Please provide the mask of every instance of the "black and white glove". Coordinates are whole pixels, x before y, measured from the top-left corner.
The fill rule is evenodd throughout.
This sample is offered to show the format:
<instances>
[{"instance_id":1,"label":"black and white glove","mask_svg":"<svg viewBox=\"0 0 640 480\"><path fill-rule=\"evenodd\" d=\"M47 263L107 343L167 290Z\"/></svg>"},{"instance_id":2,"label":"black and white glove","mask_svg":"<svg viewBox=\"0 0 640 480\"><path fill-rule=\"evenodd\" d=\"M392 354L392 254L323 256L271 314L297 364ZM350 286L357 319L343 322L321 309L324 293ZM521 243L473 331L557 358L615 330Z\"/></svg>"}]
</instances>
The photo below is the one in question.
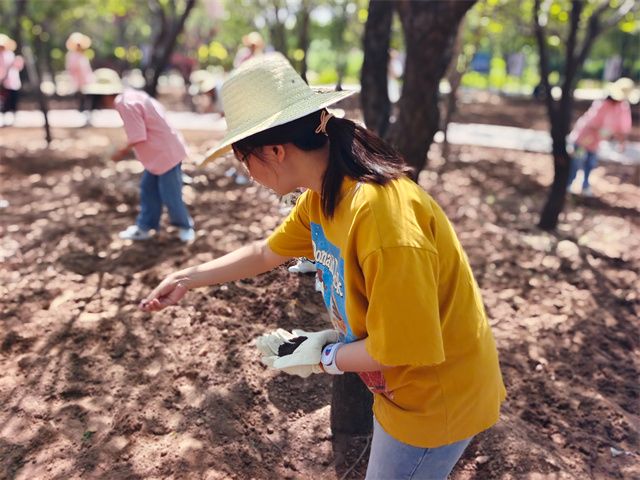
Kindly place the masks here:
<instances>
[{"instance_id":1,"label":"black and white glove","mask_svg":"<svg viewBox=\"0 0 640 480\"><path fill-rule=\"evenodd\" d=\"M264 334L256 339L256 346L262 355L262 362L269 367L291 374L305 378L314 373L320 373L324 371L321 365L322 353L325 346L339 342L339 333L335 330L325 330L318 332L307 332L302 330L294 329L291 333L283 329L279 329L272 332Z\"/></svg>"}]
</instances>

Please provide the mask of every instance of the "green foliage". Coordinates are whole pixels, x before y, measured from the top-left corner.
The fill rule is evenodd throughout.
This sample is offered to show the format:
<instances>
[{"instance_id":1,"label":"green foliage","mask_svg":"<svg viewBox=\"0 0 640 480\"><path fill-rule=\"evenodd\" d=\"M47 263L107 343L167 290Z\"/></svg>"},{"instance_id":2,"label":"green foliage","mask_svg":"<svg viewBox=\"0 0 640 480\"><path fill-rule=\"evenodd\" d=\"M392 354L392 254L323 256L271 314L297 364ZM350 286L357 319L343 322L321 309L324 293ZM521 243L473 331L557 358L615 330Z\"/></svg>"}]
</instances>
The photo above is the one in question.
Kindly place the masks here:
<instances>
[{"instance_id":1,"label":"green foliage","mask_svg":"<svg viewBox=\"0 0 640 480\"><path fill-rule=\"evenodd\" d=\"M494 58L503 58L512 52L521 52L525 54L526 66L522 77L518 83L529 87L539 82L537 48L533 28L533 0L480 0L467 15L463 35L463 46L458 65L465 65L477 51L490 51ZM585 64L581 77L587 79L602 79L606 60L616 54L623 57L625 74L640 78L640 71L637 60L640 49L640 15L637 10L628 14L618 23L617 27L607 31L598 37ZM568 0L552 0L541 2L547 6L546 19L547 44L551 69L554 71L552 79L558 81L564 66L564 48L567 43L569 15L572 3ZM492 64L491 72L486 76L473 71L465 74L462 81L463 85L485 88L495 88L508 87L510 81L499 65ZM599 3L594 0L585 0L582 15L582 27ZM611 9L620 6L622 0L611 0L609 5Z\"/></svg>"},{"instance_id":2,"label":"green foliage","mask_svg":"<svg viewBox=\"0 0 640 480\"><path fill-rule=\"evenodd\" d=\"M221 18L212 18L204 0L198 0L179 40L176 51L196 59L200 67L217 66L229 70L244 35L256 29L262 34L268 46L277 44L275 35L279 27L284 33L284 53L294 60L302 58L306 54L299 46L299 15L301 8L308 7L310 14L309 36L310 42L306 58L311 80L319 82L336 82L340 70L344 70L345 82L358 81L362 58L361 45L369 0L218 0L223 8ZM37 47L38 57L47 56L54 70L64 69L65 40L72 31L81 31L93 39L90 55L95 65L116 65L124 68L140 66L143 56L143 48L150 45L158 31L158 18L152 7L157 5L173 16L172 5L180 12L184 7L185 0L27 0L26 11L19 23L24 41ZM490 51L493 56L491 72L486 76L469 71L463 78L463 85L509 89L521 85L527 88L538 81L536 47L532 27L533 0L479 0L467 16L463 36L463 47L458 65L466 65L477 51ZM594 45L583 74L585 78L601 78L606 59L617 53L624 53L624 67L638 77L640 73L637 53L640 48L640 17L636 11L627 15L619 22L618 27L602 35ZM548 45L552 69L562 71L570 0L549 0L548 5ZM506 74L504 59L512 52L525 52L526 65L522 78L514 79ZM0 0L1 32L9 34L16 23L14 2ZM394 15L390 47L404 50L402 30L398 17ZM585 0L584 19L592 12L596 0ZM623 0L611 0L612 7Z\"/></svg>"}]
</instances>

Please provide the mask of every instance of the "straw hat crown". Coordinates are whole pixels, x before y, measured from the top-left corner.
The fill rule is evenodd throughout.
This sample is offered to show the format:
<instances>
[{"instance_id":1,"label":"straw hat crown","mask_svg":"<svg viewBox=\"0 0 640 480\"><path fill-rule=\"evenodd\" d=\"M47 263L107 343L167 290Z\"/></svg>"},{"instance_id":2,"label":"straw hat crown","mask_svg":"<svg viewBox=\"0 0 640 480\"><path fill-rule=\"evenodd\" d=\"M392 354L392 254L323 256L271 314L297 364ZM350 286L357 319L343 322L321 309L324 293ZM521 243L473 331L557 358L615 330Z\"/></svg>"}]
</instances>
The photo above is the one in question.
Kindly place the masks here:
<instances>
[{"instance_id":1,"label":"straw hat crown","mask_svg":"<svg viewBox=\"0 0 640 480\"><path fill-rule=\"evenodd\" d=\"M15 41L5 34L0 34L0 46L1 46L10 51L14 51L16 49L17 45Z\"/></svg>"},{"instance_id":2,"label":"straw hat crown","mask_svg":"<svg viewBox=\"0 0 640 480\"><path fill-rule=\"evenodd\" d=\"M269 53L246 61L230 75L221 87L221 97L228 128L227 133L218 146L206 153L205 163L226 152L233 143L270 128L290 122L322 109L351 95L354 91L315 90L308 86L282 54L278 53Z\"/></svg>"}]
</instances>

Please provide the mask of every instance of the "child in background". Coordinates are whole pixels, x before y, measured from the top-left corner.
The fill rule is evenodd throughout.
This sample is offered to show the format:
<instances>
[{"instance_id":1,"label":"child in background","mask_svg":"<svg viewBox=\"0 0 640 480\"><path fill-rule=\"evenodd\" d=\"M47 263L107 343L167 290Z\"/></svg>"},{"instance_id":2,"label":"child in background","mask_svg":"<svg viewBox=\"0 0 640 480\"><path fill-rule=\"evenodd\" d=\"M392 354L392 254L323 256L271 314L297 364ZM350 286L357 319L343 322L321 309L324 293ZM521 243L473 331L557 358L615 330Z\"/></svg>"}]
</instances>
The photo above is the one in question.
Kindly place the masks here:
<instances>
[{"instance_id":1,"label":"child in background","mask_svg":"<svg viewBox=\"0 0 640 480\"><path fill-rule=\"evenodd\" d=\"M579 169L583 169L582 195L593 196L589 179L591 173L597 164L597 153L601 140L613 138L619 142L619 148L623 148L623 143L632 126L631 111L628 101L634 90L634 82L628 78L621 78L607 87L607 99L594 101L590 108L578 119L574 128L569 136L569 141L574 144L574 154L571 160L569 178L567 186L569 191Z\"/></svg>"},{"instance_id":2,"label":"child in background","mask_svg":"<svg viewBox=\"0 0 640 480\"><path fill-rule=\"evenodd\" d=\"M320 372L336 375L356 371L374 394L374 428L367 479L446 479L474 435L496 424L505 395L495 343L466 254L444 212L426 192L405 175L410 171L397 152L373 133L347 119L333 117L325 108L353 92L316 92L309 87L281 54L273 53L243 63L225 82L221 91L229 129L219 146L207 156L208 161L232 148L237 159L245 164L254 180L283 196L300 187L307 188L283 223L268 238L243 247L213 261L173 272L140 303L144 311L156 311L179 302L190 289L251 277L270 270L296 257L315 258L324 288L324 297L334 328L320 332L300 332L294 351L279 352L291 335L267 334L256 343L266 365L280 371L305 377Z\"/></svg>"},{"instance_id":3,"label":"child in background","mask_svg":"<svg viewBox=\"0 0 640 480\"><path fill-rule=\"evenodd\" d=\"M17 46L16 42L5 34L0 34L0 102L3 119L2 126L13 124L15 118L21 86L20 73L24 66L24 61L22 56L13 54ZM9 122L6 113L11 113Z\"/></svg>"},{"instance_id":4,"label":"child in background","mask_svg":"<svg viewBox=\"0 0 640 480\"><path fill-rule=\"evenodd\" d=\"M190 243L195 237L192 220L182 199L182 181L181 163L188 155L186 146L181 135L167 123L165 111L161 104L144 92L131 89L124 89L117 72L107 68L96 70L94 83L87 86L86 91L91 94L100 96L103 108L114 108L121 116L128 142L111 156L115 162L124 158L133 150L137 158L145 166L140 185L140 211L135 224L120 233L120 239L145 240L151 237L151 230L159 230L163 206L167 208L172 225L178 227L179 240Z\"/></svg>"},{"instance_id":5,"label":"child in background","mask_svg":"<svg viewBox=\"0 0 640 480\"><path fill-rule=\"evenodd\" d=\"M79 100L78 110L85 114L87 123L89 122L91 111L94 107L95 98L87 98L87 93L83 91L86 86L93 82L93 72L88 58L85 52L91 47L91 38L79 32L73 32L68 38L66 42L66 47L68 51L65 57L65 68L68 73Z\"/></svg>"}]
</instances>

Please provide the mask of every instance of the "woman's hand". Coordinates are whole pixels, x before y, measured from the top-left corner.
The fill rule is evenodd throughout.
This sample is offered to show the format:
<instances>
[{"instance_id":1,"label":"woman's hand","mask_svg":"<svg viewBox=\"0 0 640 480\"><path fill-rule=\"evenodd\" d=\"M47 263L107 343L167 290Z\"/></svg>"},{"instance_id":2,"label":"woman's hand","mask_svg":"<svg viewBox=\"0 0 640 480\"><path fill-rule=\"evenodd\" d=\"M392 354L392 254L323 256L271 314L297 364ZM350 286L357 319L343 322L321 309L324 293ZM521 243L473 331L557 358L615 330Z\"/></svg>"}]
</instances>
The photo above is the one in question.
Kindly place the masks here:
<instances>
[{"instance_id":1,"label":"woman's hand","mask_svg":"<svg viewBox=\"0 0 640 480\"><path fill-rule=\"evenodd\" d=\"M147 312L159 311L168 306L174 305L180 301L185 296L189 289L187 285L187 279L183 278L177 278L170 276L164 280L144 299L139 303L139 308Z\"/></svg>"}]
</instances>

